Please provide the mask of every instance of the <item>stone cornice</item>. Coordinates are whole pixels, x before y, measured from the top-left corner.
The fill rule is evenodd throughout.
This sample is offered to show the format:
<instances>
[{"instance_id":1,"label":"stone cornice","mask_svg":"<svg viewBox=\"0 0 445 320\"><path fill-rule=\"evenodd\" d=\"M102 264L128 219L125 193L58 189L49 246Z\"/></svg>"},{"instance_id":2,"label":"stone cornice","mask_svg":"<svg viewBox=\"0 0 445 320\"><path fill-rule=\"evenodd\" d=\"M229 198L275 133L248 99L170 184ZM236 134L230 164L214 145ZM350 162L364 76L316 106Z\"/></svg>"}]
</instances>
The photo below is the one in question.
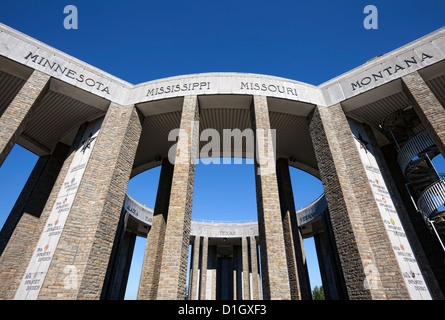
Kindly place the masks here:
<instances>
[{"instance_id":1,"label":"stone cornice","mask_svg":"<svg viewBox=\"0 0 445 320\"><path fill-rule=\"evenodd\" d=\"M120 79L19 32L3 24L0 24L0 55L33 69L37 69L65 82L103 98L119 104L135 104L157 100L192 95L236 94L259 95L297 101L314 105L329 106L343 101L407 74L429 66L445 59L445 27L440 29L391 52L371 60L363 65L318 86L303 83L298 81L265 75L242 73L205 73L170 77L134 85Z\"/></svg>"}]
</instances>

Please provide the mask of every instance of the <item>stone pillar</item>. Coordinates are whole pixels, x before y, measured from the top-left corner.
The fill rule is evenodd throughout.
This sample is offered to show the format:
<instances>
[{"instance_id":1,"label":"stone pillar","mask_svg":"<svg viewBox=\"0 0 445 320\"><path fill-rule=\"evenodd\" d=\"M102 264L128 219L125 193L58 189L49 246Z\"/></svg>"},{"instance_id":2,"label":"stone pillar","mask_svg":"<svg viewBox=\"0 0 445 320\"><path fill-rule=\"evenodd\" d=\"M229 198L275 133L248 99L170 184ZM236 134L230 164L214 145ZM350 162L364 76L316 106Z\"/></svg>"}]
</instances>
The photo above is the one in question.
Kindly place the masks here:
<instances>
[{"instance_id":1,"label":"stone pillar","mask_svg":"<svg viewBox=\"0 0 445 320\"><path fill-rule=\"evenodd\" d=\"M207 290L207 276L208 256L208 237L203 237L202 247L201 268L201 272L200 279L201 277L200 286L201 290L200 291L200 300L206 300Z\"/></svg>"},{"instance_id":2,"label":"stone pillar","mask_svg":"<svg viewBox=\"0 0 445 320\"><path fill-rule=\"evenodd\" d=\"M332 254L329 244L326 238L326 234L323 232L314 235L314 240L316 248L321 277L326 300L337 300L341 298L338 294L338 290L336 278L336 268L333 263Z\"/></svg>"},{"instance_id":3,"label":"stone pillar","mask_svg":"<svg viewBox=\"0 0 445 320\"><path fill-rule=\"evenodd\" d=\"M39 71L35 70L23 86L10 104L1 116L0 119L0 167L25 128L28 120L38 106L41 100L48 90L49 86L50 76Z\"/></svg>"},{"instance_id":4,"label":"stone pillar","mask_svg":"<svg viewBox=\"0 0 445 320\"><path fill-rule=\"evenodd\" d=\"M295 207L289 168L288 160L284 158L277 159L277 177L280 200L281 211L283 222L284 236L285 242L291 292L291 298L299 300L311 300L312 296L303 242L301 231L298 227Z\"/></svg>"},{"instance_id":5,"label":"stone pillar","mask_svg":"<svg viewBox=\"0 0 445 320\"><path fill-rule=\"evenodd\" d=\"M42 212L55 184L62 167L68 154L69 146L59 143L56 147L51 155L40 157L2 229L0 238L2 248L0 258L0 299L9 299L13 298L17 286L21 279L28 263L33 250L37 243L41 230L41 226L45 223L47 216Z\"/></svg>"},{"instance_id":6,"label":"stone pillar","mask_svg":"<svg viewBox=\"0 0 445 320\"><path fill-rule=\"evenodd\" d=\"M261 256L261 262L263 297L266 300L291 299L287 265L279 196L276 173L276 167L272 133L270 129L269 113L267 103L267 98L263 96L254 96L251 111L251 115L252 127L255 132L255 176L257 195L258 221Z\"/></svg>"},{"instance_id":7,"label":"stone pillar","mask_svg":"<svg viewBox=\"0 0 445 320\"><path fill-rule=\"evenodd\" d=\"M147 238L141 275L138 292L137 300L154 300L156 299L161 268L162 253L165 239L165 231L166 227L172 182L174 166L170 162L168 158L163 158L159 181L151 229L148 234Z\"/></svg>"},{"instance_id":8,"label":"stone pillar","mask_svg":"<svg viewBox=\"0 0 445 320\"><path fill-rule=\"evenodd\" d=\"M168 215L164 248L162 257L160 281L159 283L157 299L164 300L181 300L185 298L188 251L190 232L195 166L199 132L198 128L199 114L197 96L186 96L184 98L180 129L177 146Z\"/></svg>"},{"instance_id":9,"label":"stone pillar","mask_svg":"<svg viewBox=\"0 0 445 320\"><path fill-rule=\"evenodd\" d=\"M75 299L98 299L100 296L122 208L125 195L142 129L142 119L134 105L122 106L111 102L103 121L92 152L81 181L65 227L65 232L63 232L39 297L46 299L58 298ZM73 266L77 271L78 287L65 288L59 280L67 265ZM82 143L84 148L88 148L88 139Z\"/></svg>"},{"instance_id":10,"label":"stone pillar","mask_svg":"<svg viewBox=\"0 0 445 320\"><path fill-rule=\"evenodd\" d=\"M373 193L346 117L340 105L338 104L330 107L317 107L309 119L309 128L329 210L329 218L333 231L349 299L409 299L409 295L396 258L386 231ZM372 286L366 285L367 276L372 270Z\"/></svg>"},{"instance_id":11,"label":"stone pillar","mask_svg":"<svg viewBox=\"0 0 445 320\"><path fill-rule=\"evenodd\" d=\"M83 133L79 132L72 153L64 165L42 215L45 219L45 225L41 225L42 236L52 229L60 231L56 246L52 253L51 263L48 268L38 295L38 299L96 299L100 298L106 272L128 182L142 127L138 112L134 106L122 106L111 103L101 125L99 135L82 138ZM77 156L82 158L86 151L90 154L88 162L81 167L70 168L71 160ZM53 214L60 214L67 200L69 214L63 224ZM65 181L65 176L81 169L85 171L77 180ZM47 249L37 246L32 257ZM69 194L70 186L76 186L77 192L73 195ZM58 198L60 192L68 192L65 199ZM63 229L57 229L60 224ZM25 270L20 270L23 276Z\"/></svg>"},{"instance_id":12,"label":"stone pillar","mask_svg":"<svg viewBox=\"0 0 445 320\"><path fill-rule=\"evenodd\" d=\"M105 280L101 296L101 300L124 300L130 268L132 258L137 234L126 230L128 218L128 214L123 207L116 235Z\"/></svg>"},{"instance_id":13,"label":"stone pillar","mask_svg":"<svg viewBox=\"0 0 445 320\"><path fill-rule=\"evenodd\" d=\"M323 228L324 232L314 235L314 240L316 247L318 261L326 299L331 300L348 300L348 295L337 248L336 245L335 238L327 210L321 214ZM324 287L326 282L326 288Z\"/></svg>"},{"instance_id":14,"label":"stone pillar","mask_svg":"<svg viewBox=\"0 0 445 320\"><path fill-rule=\"evenodd\" d=\"M250 242L250 254L251 252L250 259L251 263L252 285L252 295L251 299L254 300L259 300L259 275L258 264L257 249L257 245L256 240L254 236L250 236L249 238Z\"/></svg>"},{"instance_id":15,"label":"stone pillar","mask_svg":"<svg viewBox=\"0 0 445 320\"><path fill-rule=\"evenodd\" d=\"M234 246L234 254L233 252L234 260L234 299L237 300L242 300L243 296L242 295L242 288L243 284L242 279L242 259L240 256L240 247L241 246L238 245Z\"/></svg>"},{"instance_id":16,"label":"stone pillar","mask_svg":"<svg viewBox=\"0 0 445 320\"><path fill-rule=\"evenodd\" d=\"M444 108L417 71L402 77L404 91L413 105L416 112L434 142L444 157L445 157L445 112Z\"/></svg>"},{"instance_id":17,"label":"stone pillar","mask_svg":"<svg viewBox=\"0 0 445 320\"><path fill-rule=\"evenodd\" d=\"M237 300L237 281L238 261L237 250L237 246L235 245L233 245L233 271L232 269L233 275L233 300Z\"/></svg>"},{"instance_id":18,"label":"stone pillar","mask_svg":"<svg viewBox=\"0 0 445 320\"><path fill-rule=\"evenodd\" d=\"M211 293L211 300L216 300L217 290L217 245L213 245L209 247L209 254L210 256L208 260L211 265Z\"/></svg>"},{"instance_id":19,"label":"stone pillar","mask_svg":"<svg viewBox=\"0 0 445 320\"><path fill-rule=\"evenodd\" d=\"M192 263L189 282L189 300L199 300L199 284L200 286L199 279L199 267L200 247L200 243L201 237L197 236L195 236L195 238L193 242L193 248Z\"/></svg>"},{"instance_id":20,"label":"stone pillar","mask_svg":"<svg viewBox=\"0 0 445 320\"><path fill-rule=\"evenodd\" d=\"M133 232L125 231L124 236L122 243L122 247L120 251L119 263L118 268L118 277L115 279L118 280L116 284L117 285L116 289L118 289L118 294L112 296L113 300L116 296L116 300L124 300L126 290L127 286L130 269L135 245L137 236L137 234Z\"/></svg>"},{"instance_id":21,"label":"stone pillar","mask_svg":"<svg viewBox=\"0 0 445 320\"><path fill-rule=\"evenodd\" d=\"M249 300L250 298L250 291L249 270L249 264L248 247L247 240L246 236L241 238L242 242L241 250L242 254L242 294L243 292L242 299L245 300Z\"/></svg>"}]
</instances>

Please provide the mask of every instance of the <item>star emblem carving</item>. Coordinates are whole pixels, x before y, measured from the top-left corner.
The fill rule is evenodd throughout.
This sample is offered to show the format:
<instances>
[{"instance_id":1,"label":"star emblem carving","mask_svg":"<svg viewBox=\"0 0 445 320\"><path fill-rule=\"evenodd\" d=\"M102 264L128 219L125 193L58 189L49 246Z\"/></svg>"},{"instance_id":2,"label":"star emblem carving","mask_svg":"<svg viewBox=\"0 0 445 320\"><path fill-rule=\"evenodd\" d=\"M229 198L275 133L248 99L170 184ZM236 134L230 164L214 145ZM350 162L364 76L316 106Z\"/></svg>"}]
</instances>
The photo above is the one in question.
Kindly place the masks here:
<instances>
[{"instance_id":1,"label":"star emblem carving","mask_svg":"<svg viewBox=\"0 0 445 320\"><path fill-rule=\"evenodd\" d=\"M354 137L360 144L360 148L363 148L367 154L368 151L368 147L366 146L370 143L365 140L364 139L359 132L358 138L354 136Z\"/></svg>"},{"instance_id":2,"label":"star emblem carving","mask_svg":"<svg viewBox=\"0 0 445 320\"><path fill-rule=\"evenodd\" d=\"M84 141L82 143L83 145L81 150L84 154L85 152L85 151L91 147L91 143L96 139L96 137L92 137L92 133L90 133L89 137Z\"/></svg>"}]
</instances>

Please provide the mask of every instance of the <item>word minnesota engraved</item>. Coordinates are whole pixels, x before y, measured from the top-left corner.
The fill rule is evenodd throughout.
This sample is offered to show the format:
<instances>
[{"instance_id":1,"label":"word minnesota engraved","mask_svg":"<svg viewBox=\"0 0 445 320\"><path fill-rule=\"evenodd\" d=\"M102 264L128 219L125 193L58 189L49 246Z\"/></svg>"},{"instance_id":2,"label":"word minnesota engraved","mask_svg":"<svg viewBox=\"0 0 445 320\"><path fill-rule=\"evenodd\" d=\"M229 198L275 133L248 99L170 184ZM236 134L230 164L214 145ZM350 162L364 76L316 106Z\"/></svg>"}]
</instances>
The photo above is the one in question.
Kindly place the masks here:
<instances>
[{"instance_id":1,"label":"word minnesota engraved","mask_svg":"<svg viewBox=\"0 0 445 320\"><path fill-rule=\"evenodd\" d=\"M93 88L96 90L109 94L109 87L105 85L99 81L86 76L71 69L67 67L63 66L56 62L52 62L48 59L44 57L37 54L33 54L33 52L29 52L24 58L29 61L33 63L58 73L68 78L75 80L79 83L84 83L88 86Z\"/></svg>"}]
</instances>

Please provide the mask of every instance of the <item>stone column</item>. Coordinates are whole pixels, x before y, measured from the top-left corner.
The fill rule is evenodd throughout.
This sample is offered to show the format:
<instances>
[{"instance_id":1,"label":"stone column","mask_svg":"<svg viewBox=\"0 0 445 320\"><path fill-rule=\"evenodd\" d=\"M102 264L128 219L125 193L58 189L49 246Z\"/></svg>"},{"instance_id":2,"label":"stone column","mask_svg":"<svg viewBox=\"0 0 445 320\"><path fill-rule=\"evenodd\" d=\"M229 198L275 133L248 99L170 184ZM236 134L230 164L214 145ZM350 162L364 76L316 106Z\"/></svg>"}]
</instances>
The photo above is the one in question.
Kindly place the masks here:
<instances>
[{"instance_id":1,"label":"stone column","mask_svg":"<svg viewBox=\"0 0 445 320\"><path fill-rule=\"evenodd\" d=\"M198 127L199 113L197 96L186 96L184 98L180 129L177 146L170 201L169 206L165 240L162 258L160 281L159 283L157 299L164 300L181 300L185 298L188 251L190 232L195 166L199 132Z\"/></svg>"},{"instance_id":2,"label":"stone column","mask_svg":"<svg viewBox=\"0 0 445 320\"><path fill-rule=\"evenodd\" d=\"M238 285L239 287L238 280L238 271L239 267L238 254L238 247L239 246L235 245L233 247L233 300L238 300Z\"/></svg>"},{"instance_id":3,"label":"stone column","mask_svg":"<svg viewBox=\"0 0 445 320\"><path fill-rule=\"evenodd\" d=\"M217 245L213 245L209 247L209 256L210 254L209 260L208 260L211 265L211 293L211 300L216 300L217 290Z\"/></svg>"},{"instance_id":4,"label":"stone column","mask_svg":"<svg viewBox=\"0 0 445 320\"><path fill-rule=\"evenodd\" d=\"M189 300L199 300L199 267L200 247L200 243L201 237L197 236L196 235L193 244L192 266L191 269L189 283Z\"/></svg>"},{"instance_id":5,"label":"stone column","mask_svg":"<svg viewBox=\"0 0 445 320\"><path fill-rule=\"evenodd\" d=\"M242 258L242 294L243 300L249 300L250 298L250 291L249 270L249 262L248 247L247 240L246 236L241 238L242 242L241 250Z\"/></svg>"},{"instance_id":6,"label":"stone column","mask_svg":"<svg viewBox=\"0 0 445 320\"><path fill-rule=\"evenodd\" d=\"M201 272L200 279L201 277L200 286L201 290L200 291L200 300L206 300L207 288L207 275L208 255L208 237L203 237L202 247L201 268Z\"/></svg>"},{"instance_id":7,"label":"stone column","mask_svg":"<svg viewBox=\"0 0 445 320\"><path fill-rule=\"evenodd\" d=\"M70 183L77 183L78 188L47 273L39 295L39 299L99 299L100 297L121 212L124 198L142 128L140 115L134 106L123 106L111 103L108 109L93 147L89 149L92 142L89 138L84 141L80 141L82 148L76 153L90 150L91 154L80 181ZM55 205L56 198L60 189L52 189L56 195L47 204L45 210L51 211ZM68 286L66 282L68 276L72 278ZM77 167L69 170L77 170Z\"/></svg>"},{"instance_id":8,"label":"stone column","mask_svg":"<svg viewBox=\"0 0 445 320\"><path fill-rule=\"evenodd\" d=\"M251 299L254 300L259 300L259 275L258 264L257 249L257 245L256 240L254 236L250 236L249 238L250 246L250 254L251 252L250 259L251 263L252 285L252 295Z\"/></svg>"},{"instance_id":9,"label":"stone column","mask_svg":"<svg viewBox=\"0 0 445 320\"><path fill-rule=\"evenodd\" d=\"M277 160L277 177L280 200L281 211L283 222L284 236L286 249L287 261L291 291L291 298L299 300L312 300L311 288L309 281L309 275L307 267L302 235L298 227L295 207L289 168L288 159L281 158Z\"/></svg>"},{"instance_id":10,"label":"stone column","mask_svg":"<svg viewBox=\"0 0 445 320\"><path fill-rule=\"evenodd\" d=\"M242 265L242 246L239 245L234 248L234 257L236 254L236 295L234 295L235 299L238 300L242 300L243 298L243 280L242 276L243 270Z\"/></svg>"},{"instance_id":11,"label":"stone column","mask_svg":"<svg viewBox=\"0 0 445 320\"><path fill-rule=\"evenodd\" d=\"M346 117L339 104L329 107L317 107L309 120L309 128L329 210L329 216L346 285L349 299L409 299L409 295L394 252L387 234L375 199ZM366 285L367 277L371 269L373 286Z\"/></svg>"},{"instance_id":12,"label":"stone column","mask_svg":"<svg viewBox=\"0 0 445 320\"><path fill-rule=\"evenodd\" d=\"M160 273L162 254L164 244L166 227L172 182L174 165L170 162L168 158L163 158L159 181L151 229L147 236L147 241L144 254L144 258L138 292L137 300L156 300Z\"/></svg>"},{"instance_id":13,"label":"stone column","mask_svg":"<svg viewBox=\"0 0 445 320\"><path fill-rule=\"evenodd\" d=\"M322 277L323 288L326 300L339 300L340 298L339 293L338 295L339 289L337 286L336 271L336 267L333 263L332 254L328 241L324 232L314 234L314 238L320 271L321 279Z\"/></svg>"},{"instance_id":14,"label":"stone column","mask_svg":"<svg viewBox=\"0 0 445 320\"><path fill-rule=\"evenodd\" d=\"M338 252L335 241L333 230L327 210L321 214L323 228L324 232L314 235L314 239L316 247L318 260L326 299L331 300L348 300L348 295L346 285L344 278ZM321 241L323 245L319 245ZM325 283L327 284L325 289Z\"/></svg>"},{"instance_id":15,"label":"stone column","mask_svg":"<svg viewBox=\"0 0 445 320\"><path fill-rule=\"evenodd\" d=\"M445 112L444 108L417 71L402 77L404 91L413 105L416 112L434 142L444 157L445 157Z\"/></svg>"},{"instance_id":16,"label":"stone column","mask_svg":"<svg viewBox=\"0 0 445 320\"><path fill-rule=\"evenodd\" d=\"M50 76L39 71L35 70L23 86L10 104L1 116L0 119L0 167L25 128L28 120L38 106L41 100L48 90L49 86Z\"/></svg>"},{"instance_id":17,"label":"stone column","mask_svg":"<svg viewBox=\"0 0 445 320\"><path fill-rule=\"evenodd\" d=\"M128 218L128 212L123 208L116 234L106 276L105 279L103 289L101 295L101 300L124 300L130 268L132 258L137 234L129 231L126 231Z\"/></svg>"},{"instance_id":18,"label":"stone column","mask_svg":"<svg viewBox=\"0 0 445 320\"><path fill-rule=\"evenodd\" d=\"M69 146L59 143L56 147L51 155L40 157L22 191L2 229L0 238L2 248L0 258L0 299L9 299L13 298L17 286L21 279L29 261L32 251L37 244L42 226L48 217L42 213L54 186L56 185L56 180L68 154Z\"/></svg>"},{"instance_id":19,"label":"stone column","mask_svg":"<svg viewBox=\"0 0 445 320\"><path fill-rule=\"evenodd\" d=\"M255 132L255 175L257 195L259 233L261 256L261 261L263 297L266 300L291 299L288 274L283 230L275 164L275 158L272 133L270 129L269 113L267 103L267 98L263 96L254 96L251 111L251 115L252 127Z\"/></svg>"},{"instance_id":20,"label":"stone column","mask_svg":"<svg viewBox=\"0 0 445 320\"><path fill-rule=\"evenodd\" d=\"M118 277L116 277L117 282L116 284L117 286L116 295L113 294L112 298L116 298L118 300L124 300L126 290L127 286L130 269L131 264L135 245L137 236L137 234L133 232L125 231L119 258L118 273Z\"/></svg>"}]
</instances>

